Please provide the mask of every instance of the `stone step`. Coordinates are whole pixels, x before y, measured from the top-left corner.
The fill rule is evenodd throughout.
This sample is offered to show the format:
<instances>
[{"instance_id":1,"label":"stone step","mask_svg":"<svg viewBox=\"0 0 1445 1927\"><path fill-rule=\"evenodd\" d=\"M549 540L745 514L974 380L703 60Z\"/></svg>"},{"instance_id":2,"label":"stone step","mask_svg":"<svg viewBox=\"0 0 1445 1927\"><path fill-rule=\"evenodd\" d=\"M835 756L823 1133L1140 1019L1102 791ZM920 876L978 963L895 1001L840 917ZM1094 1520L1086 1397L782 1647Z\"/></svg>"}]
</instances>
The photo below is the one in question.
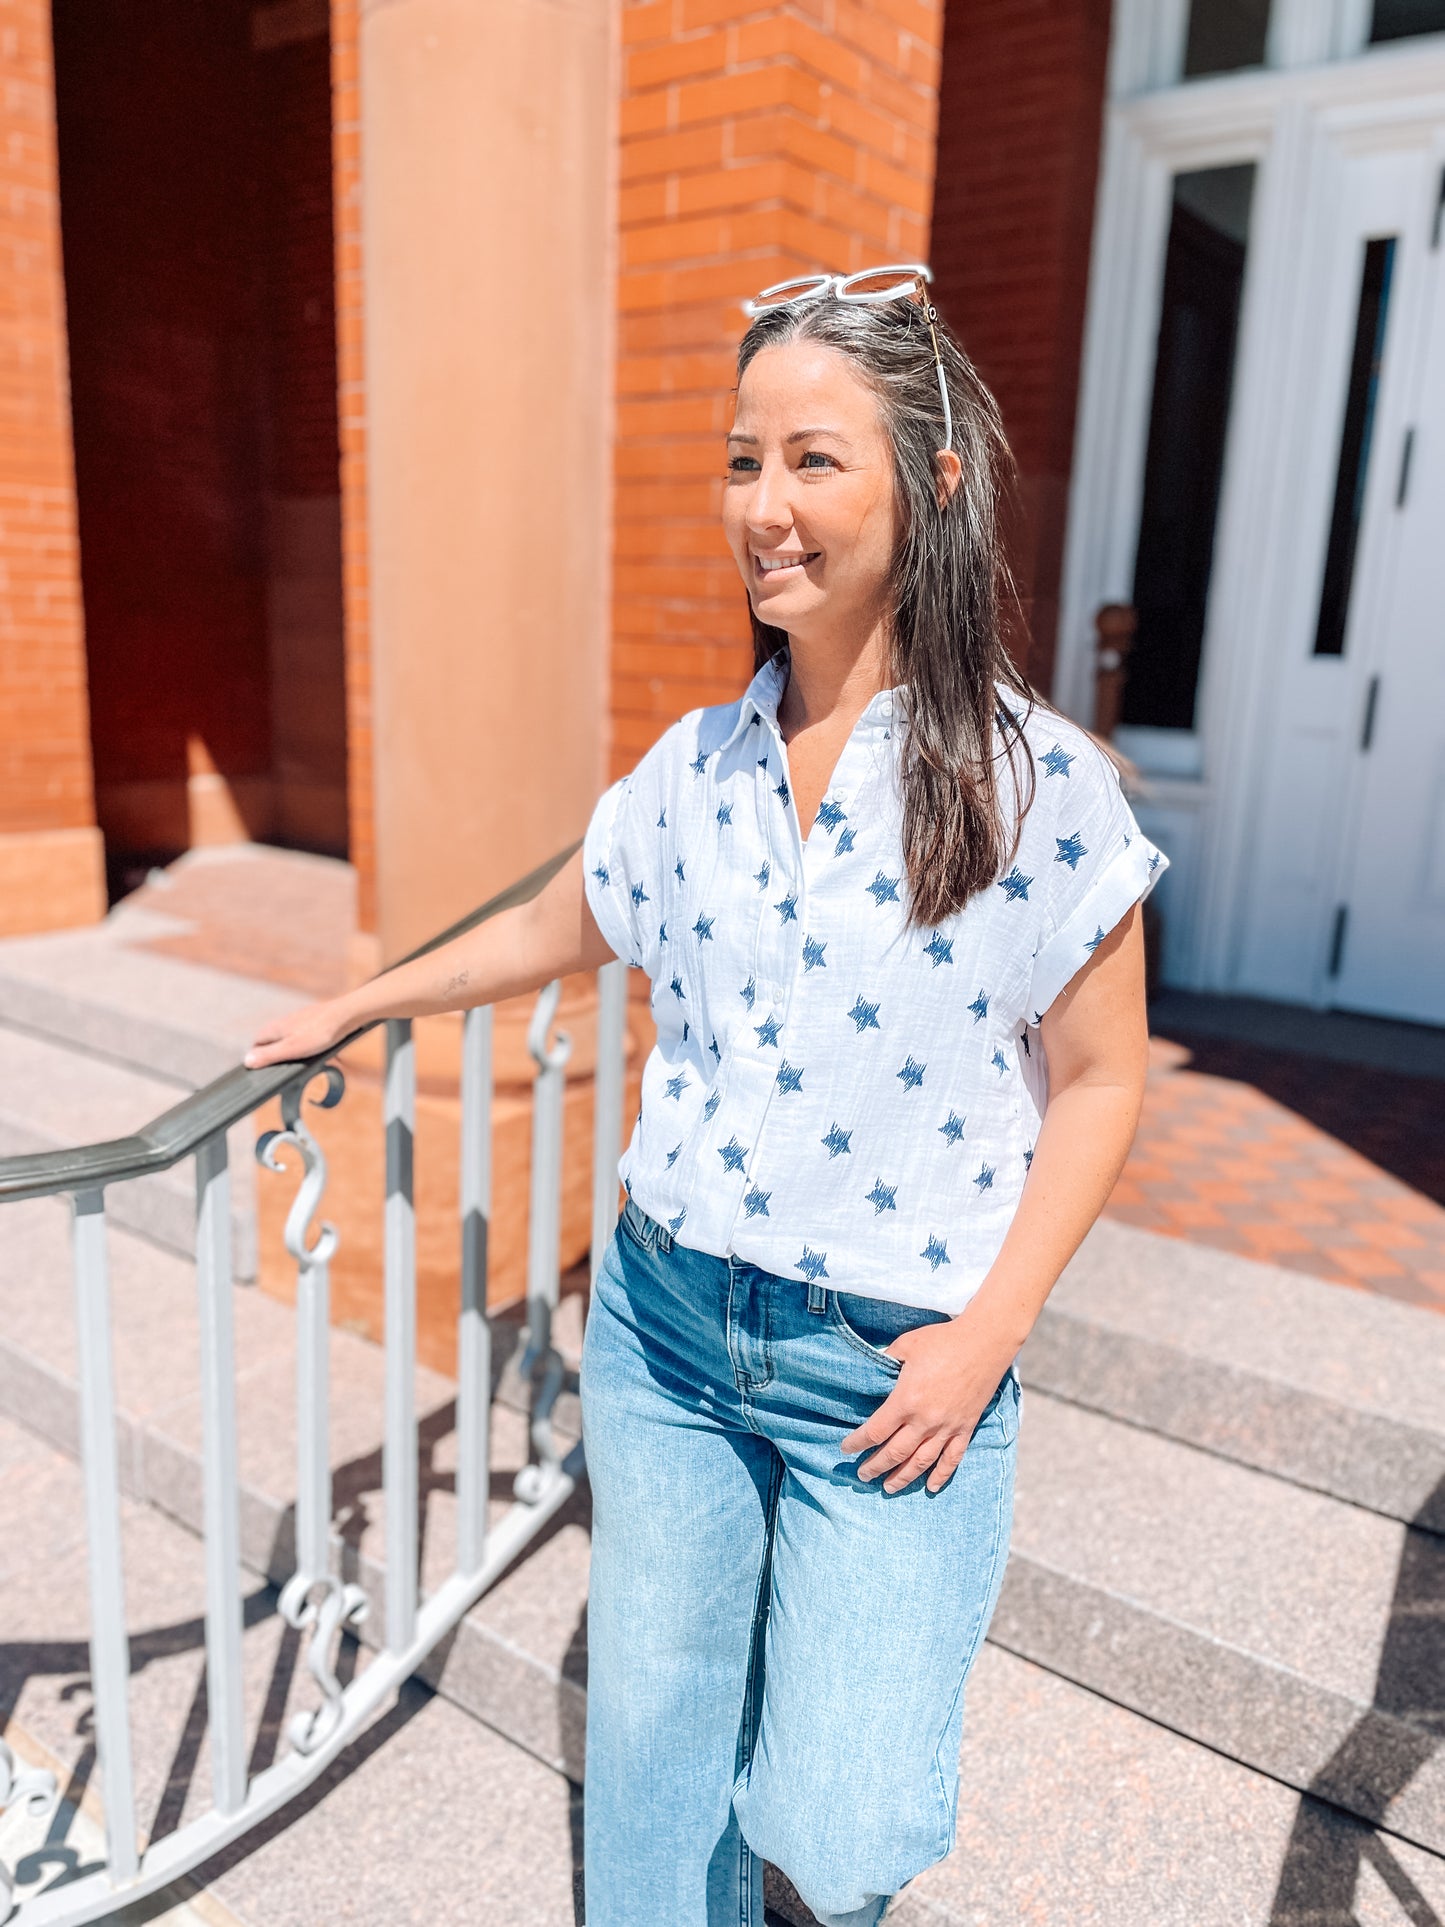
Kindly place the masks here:
<instances>
[{"instance_id":1,"label":"stone step","mask_svg":"<svg viewBox=\"0 0 1445 1927\"><path fill-rule=\"evenodd\" d=\"M1435 1852L1445 1852L1445 1539L1036 1391L1025 1391L1012 1551L991 1635L992 1642L1302 1791L1310 1792Z\"/></svg>"},{"instance_id":2,"label":"stone step","mask_svg":"<svg viewBox=\"0 0 1445 1927\"><path fill-rule=\"evenodd\" d=\"M1445 1915L1445 1860L1376 1830L995 1646L986 1646L969 1684L956 1844L950 1856L912 1881L889 1910L899 1927L1026 1927L1041 1921L1079 1927L1308 1927L1333 1921L1404 1927ZM435 1927L574 1927L581 1919L582 1790L444 1697L412 1684L342 1756L316 1789L133 1917L176 1927L305 1927L322 1917L369 1927L416 1919ZM56 1769L67 1796L57 1820L45 1826L17 1809L0 1818L0 1859L23 1866L19 1899L67 1866L95 1864L104 1821L90 1756L80 1471L68 1457L0 1418L0 1478L7 1528L0 1541L6 1639L0 1647L0 1700L7 1708L6 1737L21 1763ZM182 1823L204 1809L210 1791L200 1636L204 1589L198 1541L154 1509L126 1502L124 1523L138 1813L147 1834ZM277 1619L274 1590L250 1592L243 1648L251 1768L275 1758L288 1717L312 1698L299 1645ZM815 1927L783 1877L768 1869L769 1927ZM365 1649L346 1647L342 1672L365 1668Z\"/></svg>"},{"instance_id":3,"label":"stone step","mask_svg":"<svg viewBox=\"0 0 1445 1927\"><path fill-rule=\"evenodd\" d=\"M0 1022L0 1156L43 1152L131 1134L177 1102L189 1087L150 1075L116 1061ZM194 1250L195 1197L193 1165L188 1161L170 1170L109 1188L107 1206L114 1223L182 1256ZM254 1279L257 1265L254 1130L248 1122L235 1128L229 1136L234 1266L238 1279Z\"/></svg>"},{"instance_id":4,"label":"stone step","mask_svg":"<svg viewBox=\"0 0 1445 1927\"><path fill-rule=\"evenodd\" d=\"M158 1919L175 1927L280 1927L343 1919L377 1927L404 1920L510 1927L575 1927L580 1876L580 1808L568 1780L440 1696L412 1682L310 1790L185 1881L131 1910L106 1916L120 1927ZM49 1826L16 1809L0 1818L0 1858L20 1869L16 1899L23 1900L70 1867L94 1867L104 1830L91 1738L81 1480L74 1462L0 1418L0 1477L7 1530L0 1534L0 1590L5 1600L0 1680L6 1739L21 1762L56 1770L66 1801ZM123 1522L127 1609L132 1638L131 1714L137 1817L144 1836L158 1837L202 1814L211 1800L203 1650L204 1578L199 1540L153 1508L126 1501ZM288 1719L316 1702L302 1643L279 1617L274 1589L252 1585L246 1603L242 1669L251 1773L280 1756ZM367 1652L347 1641L339 1671L344 1679L365 1669Z\"/></svg>"},{"instance_id":5,"label":"stone step","mask_svg":"<svg viewBox=\"0 0 1445 1927\"><path fill-rule=\"evenodd\" d=\"M131 1068L165 1082L198 1089L237 1064L259 1021L304 1001L294 990L131 946L150 933L160 936L189 927L149 911L121 909L97 927L0 941L0 1021Z\"/></svg>"},{"instance_id":6,"label":"stone step","mask_svg":"<svg viewBox=\"0 0 1445 1927\"><path fill-rule=\"evenodd\" d=\"M1445 1850L1445 1786L1435 1748L1445 1717L1438 1657L1445 1586L1441 1539L1388 1516L1047 1393L1035 1383L1026 1391L1014 1550L991 1637L996 1645L1304 1793L1314 1793L1431 1851ZM441 1692L559 1771L582 1776L588 1499L584 1488L467 1618L428 1672ZM118 1387L127 1491L194 1529L200 1524L199 1419L190 1267L116 1230L111 1234ZM34 1290L34 1280L64 1278L64 1217L50 1202L11 1207L0 1251L0 1409L67 1448L74 1447L73 1341L65 1292ZM294 1332L289 1308L249 1291L236 1296L244 1558L255 1572L280 1581L290 1570L290 1496L294 1491ZM370 1637L379 1625L385 1524L380 1461L382 1359L374 1348L344 1331L332 1333L332 1443L342 1560L378 1602ZM455 1538L455 1440L449 1381L418 1372L424 1511L423 1584L434 1588L450 1569ZM501 1513L526 1446L520 1386L504 1377L493 1426L493 1506ZM566 1299L558 1337L576 1353L580 1304ZM576 1431L575 1401L560 1415L570 1437ZM497 1320L499 1359L510 1343L506 1321ZM162 1384L153 1370L158 1355L169 1361Z\"/></svg>"},{"instance_id":7,"label":"stone step","mask_svg":"<svg viewBox=\"0 0 1445 1927\"><path fill-rule=\"evenodd\" d=\"M1445 1331L1439 1313L1106 1219L1099 1220L1053 1290L1021 1356L1025 1384L1422 1528L1445 1533Z\"/></svg>"}]
</instances>

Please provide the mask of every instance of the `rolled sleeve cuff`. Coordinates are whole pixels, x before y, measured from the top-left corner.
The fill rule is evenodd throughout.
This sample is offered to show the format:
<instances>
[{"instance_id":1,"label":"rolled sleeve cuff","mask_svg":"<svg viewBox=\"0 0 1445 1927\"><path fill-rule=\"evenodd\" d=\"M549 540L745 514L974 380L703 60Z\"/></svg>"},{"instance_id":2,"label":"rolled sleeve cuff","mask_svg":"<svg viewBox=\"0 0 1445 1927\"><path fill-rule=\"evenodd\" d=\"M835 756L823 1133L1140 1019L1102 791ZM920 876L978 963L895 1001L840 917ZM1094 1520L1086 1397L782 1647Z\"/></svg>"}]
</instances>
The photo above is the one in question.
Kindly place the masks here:
<instances>
[{"instance_id":1,"label":"rolled sleeve cuff","mask_svg":"<svg viewBox=\"0 0 1445 1927\"><path fill-rule=\"evenodd\" d=\"M1057 995L1091 957L1097 947L1134 903L1145 899L1169 864L1169 859L1143 834L1138 832L1093 881L1084 897L1041 947L1033 963L1026 1014L1028 1024L1037 1024Z\"/></svg>"}]
</instances>

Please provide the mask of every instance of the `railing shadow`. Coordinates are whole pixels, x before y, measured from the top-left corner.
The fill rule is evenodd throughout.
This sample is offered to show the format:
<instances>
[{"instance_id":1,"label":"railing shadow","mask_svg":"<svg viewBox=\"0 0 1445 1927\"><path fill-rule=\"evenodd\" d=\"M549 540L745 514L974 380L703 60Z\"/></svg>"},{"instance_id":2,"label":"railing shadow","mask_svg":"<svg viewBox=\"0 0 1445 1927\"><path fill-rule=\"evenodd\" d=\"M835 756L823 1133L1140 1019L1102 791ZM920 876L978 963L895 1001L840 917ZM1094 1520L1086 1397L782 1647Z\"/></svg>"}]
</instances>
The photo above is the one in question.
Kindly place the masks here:
<instances>
[{"instance_id":1,"label":"railing shadow","mask_svg":"<svg viewBox=\"0 0 1445 1927\"><path fill-rule=\"evenodd\" d=\"M1301 1796L1274 1893L1268 1927L1352 1927L1357 1920L1356 1897L1364 1869L1372 1869L1412 1927L1445 1927L1445 1921L1415 1883L1396 1844L1374 1826L1389 1827L1389 1808L1445 1742L1445 1538L1414 1524L1407 1528L1377 1672L1371 1711L1358 1721ZM1416 1515L1417 1521L1439 1515L1433 1510L1445 1501L1444 1479ZM1404 1719L1420 1734L1417 1745L1401 1748L1396 1737ZM1374 1712L1393 1715L1391 1744L1384 1744ZM1348 1788L1353 1812L1337 1803Z\"/></svg>"}]
</instances>

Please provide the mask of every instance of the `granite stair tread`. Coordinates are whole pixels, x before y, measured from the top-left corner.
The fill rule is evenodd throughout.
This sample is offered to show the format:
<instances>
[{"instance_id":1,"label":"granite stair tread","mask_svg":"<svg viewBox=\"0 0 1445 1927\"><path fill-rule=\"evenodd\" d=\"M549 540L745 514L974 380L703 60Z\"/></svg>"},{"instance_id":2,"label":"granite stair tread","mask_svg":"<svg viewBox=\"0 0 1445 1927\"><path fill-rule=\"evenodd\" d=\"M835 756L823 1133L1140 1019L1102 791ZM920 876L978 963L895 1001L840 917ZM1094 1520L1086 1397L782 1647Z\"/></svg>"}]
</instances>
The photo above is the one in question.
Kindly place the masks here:
<instances>
[{"instance_id":1,"label":"granite stair tread","mask_svg":"<svg viewBox=\"0 0 1445 1927\"><path fill-rule=\"evenodd\" d=\"M1027 1927L1066 1920L1074 1927L1297 1927L1353 1918L1370 1927L1401 1927L1445 1913L1445 1859L1387 1835L995 1646L986 1647L970 1682L954 1850L904 1889L888 1916L902 1927ZM318 1788L201 1870L197 1884L171 1890L134 1915L172 1927L282 1927L342 1916L368 1927L421 1918L435 1927L576 1927L580 1913L582 1791L528 1752L443 1697L412 1684L345 1753ZM80 1472L71 1459L11 1422L0 1418L0 1467L10 1525L0 1544L7 1631L0 1647L0 1694L9 1742L24 1761L61 1768L69 1797L50 1833L44 1873L93 1860L102 1835L98 1791L89 1778ZM206 1735L196 1717L202 1680L200 1546L191 1534L150 1507L126 1501L124 1521L139 1819L148 1833L180 1825L204 1807L210 1787ZM274 1589L249 1588L244 1663L252 1766L267 1764L291 1713L310 1701L304 1663L276 1613ZM36 1843L37 1824L21 1811L0 1819L0 1858L21 1859ZM811 1917L770 1868L770 1926L809 1927ZM366 1666L365 1649L349 1647L342 1672ZM357 1843L364 1842L365 1880L356 1884Z\"/></svg>"},{"instance_id":2,"label":"granite stair tread","mask_svg":"<svg viewBox=\"0 0 1445 1927\"><path fill-rule=\"evenodd\" d=\"M164 935L188 927L150 911L121 909L100 925L79 930L5 940L0 946L0 1021L124 1064L163 1080L197 1088L235 1066L259 1022L302 1001L295 990L133 946L145 934Z\"/></svg>"},{"instance_id":3,"label":"granite stair tread","mask_svg":"<svg viewBox=\"0 0 1445 1927\"><path fill-rule=\"evenodd\" d=\"M1045 1391L1032 1379L1027 1349L1015 1543L991 1637L993 1648L1277 1783L1341 1809L1433 1854L1445 1850L1440 1643L1445 1595L1439 1535L1195 1443ZM588 1523L585 1487L471 1613L427 1672L441 1693L555 1770L582 1776ZM117 1228L111 1233L118 1385L127 1491L193 1528L200 1511L192 1269ZM0 1410L73 1451L74 1397L64 1210L51 1201L11 1207L0 1257ZM244 1555L253 1573L286 1576L294 1430L294 1322L288 1306L243 1289L236 1294ZM385 1525L380 1464L382 1356L364 1340L337 1330L330 1341L339 1556L379 1600ZM454 1433L450 1381L419 1370L425 1587L447 1574L454 1544ZM521 1387L504 1370L492 1431L494 1508L503 1510L526 1446ZM564 1298L558 1338L574 1355L580 1336L580 1302ZM1393 1335L1403 1372L1422 1335L1408 1316ZM499 1368L516 1337L515 1320L496 1320ZM162 1343L173 1363L161 1386L151 1367ZM562 1429L576 1435L576 1402L559 1407ZM1315 1315L1354 1296L1335 1286ZM1075 1288L1067 1314L1087 1324Z\"/></svg>"}]
</instances>

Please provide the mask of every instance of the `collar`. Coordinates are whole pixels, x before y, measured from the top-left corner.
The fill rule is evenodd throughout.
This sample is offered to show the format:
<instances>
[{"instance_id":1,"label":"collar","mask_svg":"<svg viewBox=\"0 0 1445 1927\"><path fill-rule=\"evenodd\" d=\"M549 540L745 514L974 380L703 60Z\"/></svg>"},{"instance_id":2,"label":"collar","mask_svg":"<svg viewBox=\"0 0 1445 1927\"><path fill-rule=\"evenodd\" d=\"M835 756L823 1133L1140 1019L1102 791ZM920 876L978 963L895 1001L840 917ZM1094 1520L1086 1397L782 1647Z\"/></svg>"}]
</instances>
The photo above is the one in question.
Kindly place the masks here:
<instances>
[{"instance_id":1,"label":"collar","mask_svg":"<svg viewBox=\"0 0 1445 1927\"><path fill-rule=\"evenodd\" d=\"M787 685L790 663L786 645L757 671L740 699L738 718L723 747L729 744L757 718L778 728L778 708ZM906 685L900 685L877 693L861 713L853 734L884 734L889 728L896 708L902 714L906 708Z\"/></svg>"}]
</instances>

